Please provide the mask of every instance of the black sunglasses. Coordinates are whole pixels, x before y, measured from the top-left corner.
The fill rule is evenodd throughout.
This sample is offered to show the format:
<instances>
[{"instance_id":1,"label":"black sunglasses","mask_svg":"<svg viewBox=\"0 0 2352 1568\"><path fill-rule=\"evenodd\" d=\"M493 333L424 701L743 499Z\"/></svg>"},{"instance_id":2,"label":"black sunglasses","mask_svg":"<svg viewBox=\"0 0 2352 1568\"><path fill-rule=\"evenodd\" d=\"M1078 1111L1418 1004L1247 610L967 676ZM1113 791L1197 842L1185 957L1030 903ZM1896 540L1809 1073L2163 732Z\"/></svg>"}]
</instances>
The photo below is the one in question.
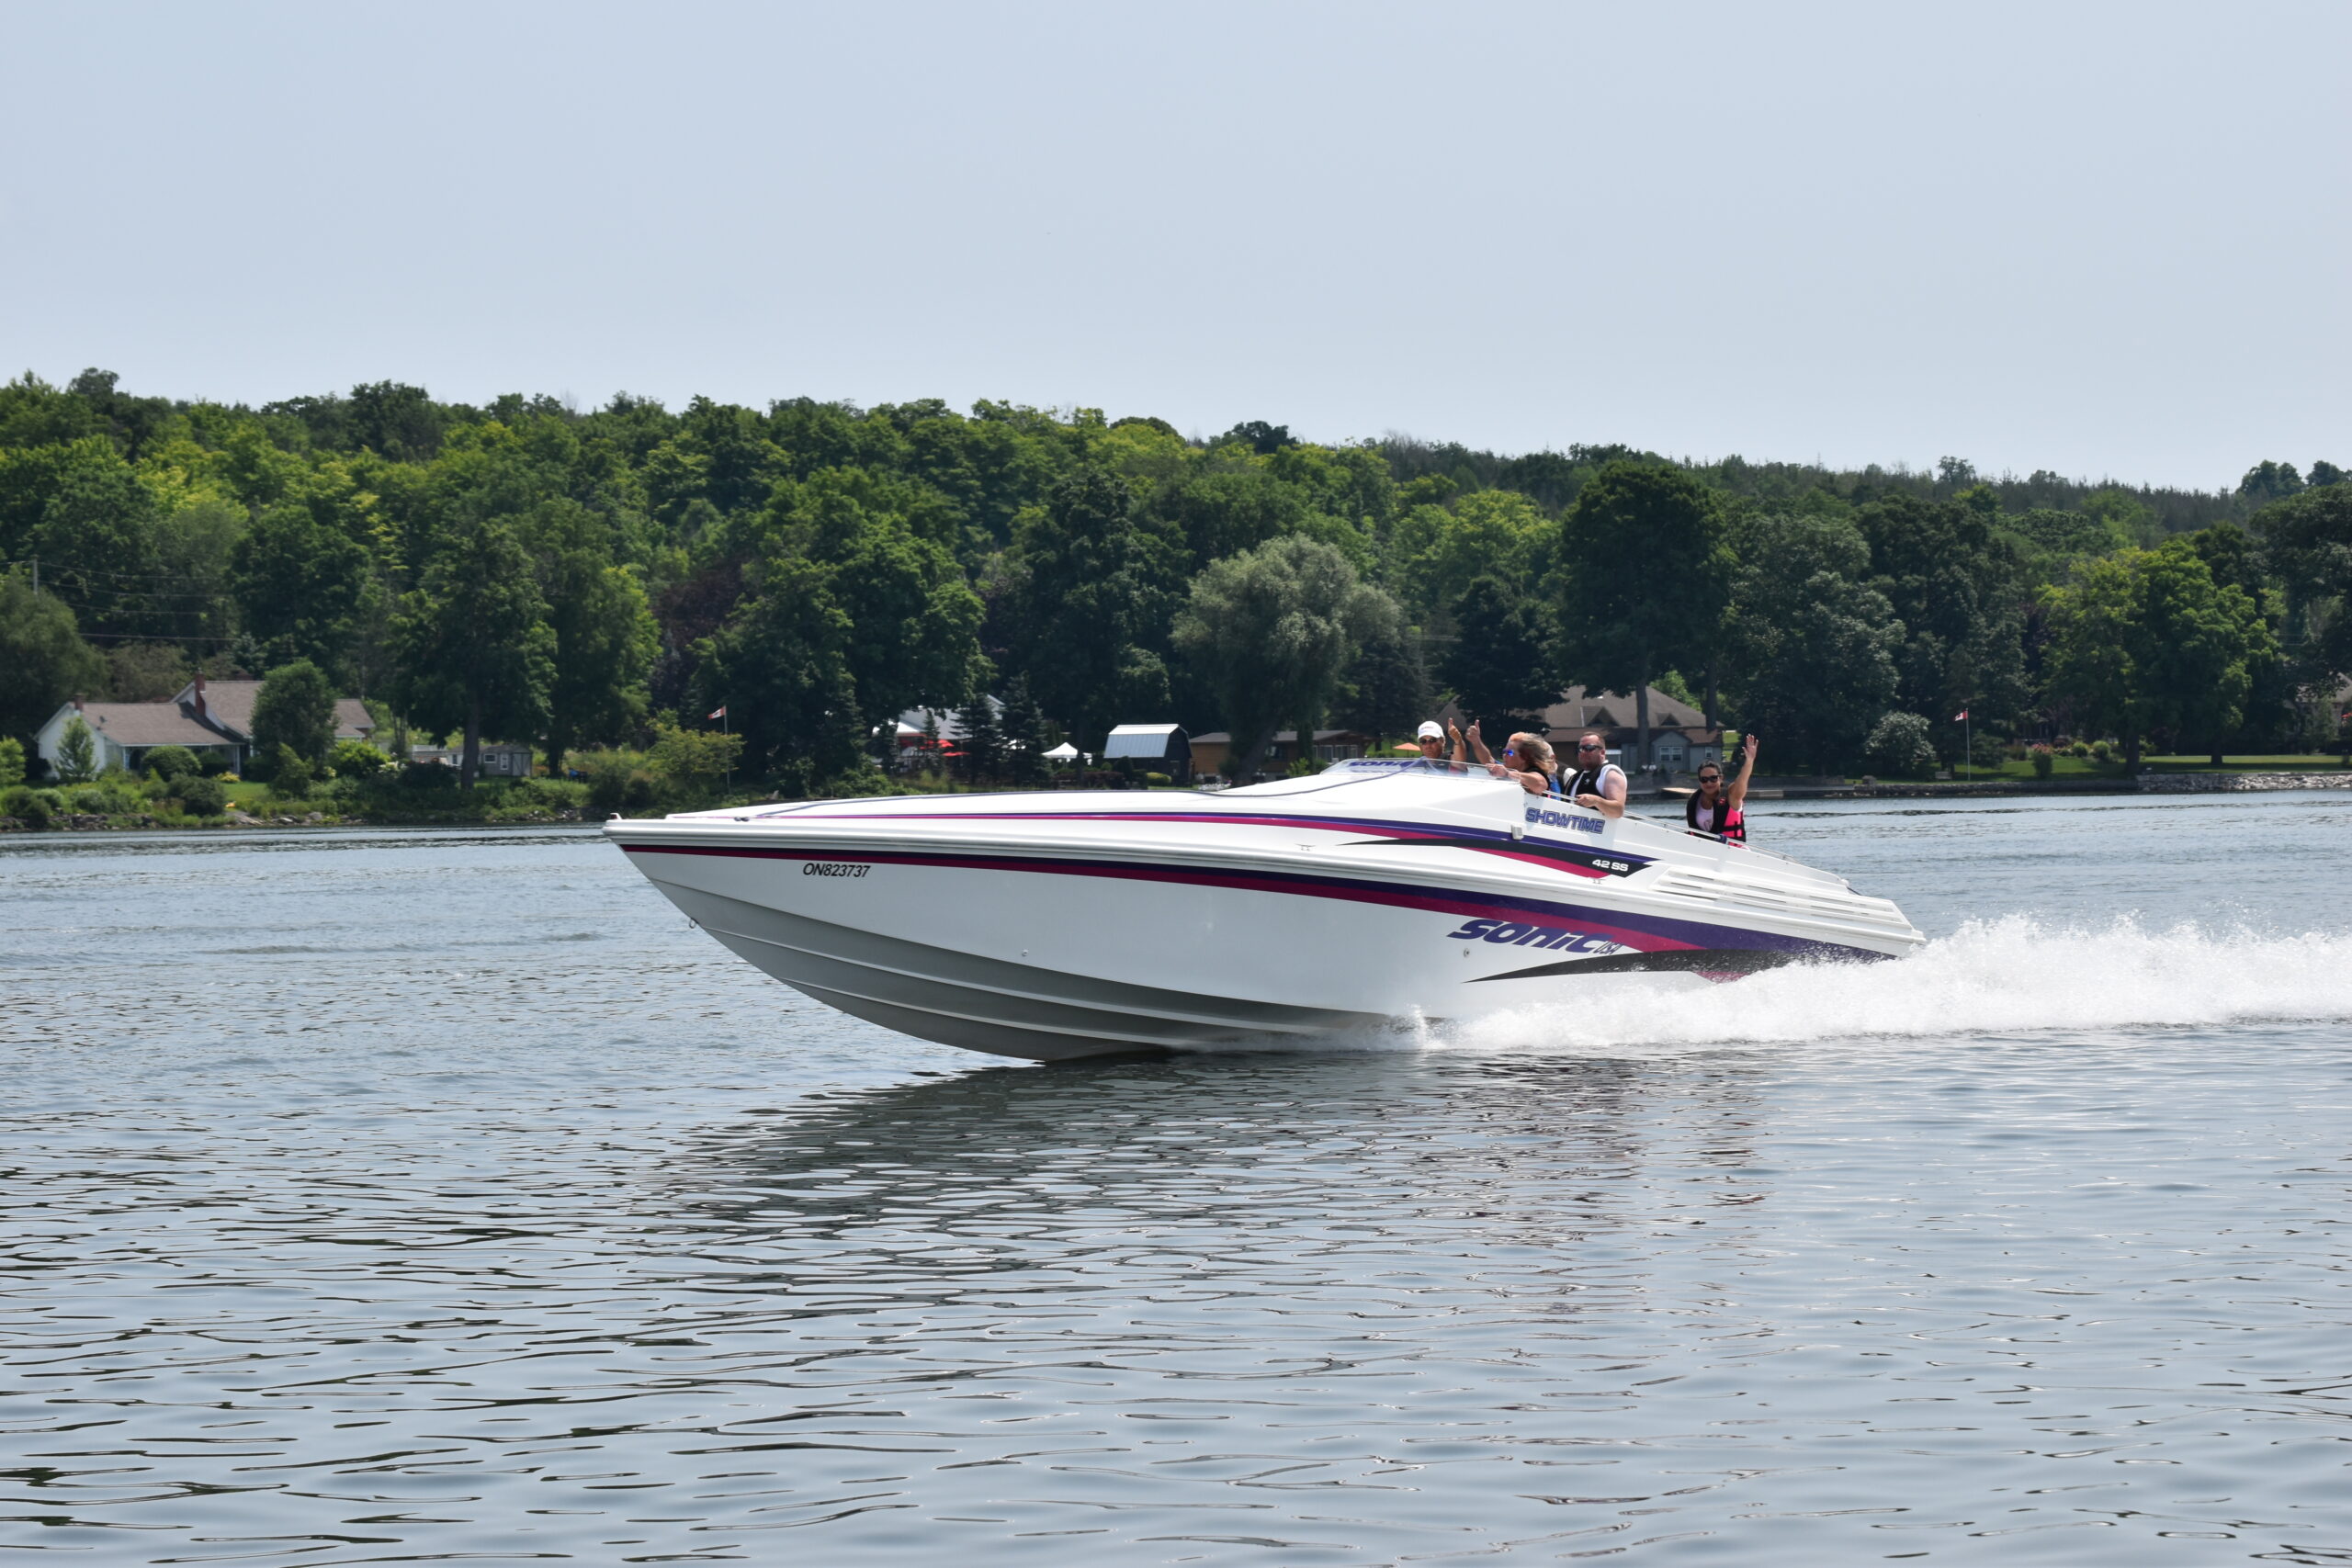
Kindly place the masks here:
<instances>
[{"instance_id":1,"label":"black sunglasses","mask_svg":"<svg viewBox=\"0 0 2352 1568\"><path fill-rule=\"evenodd\" d=\"M1577 749L1580 751L1601 751L1605 750L1604 746L1586 743L1580 743Z\"/></svg>"}]
</instances>

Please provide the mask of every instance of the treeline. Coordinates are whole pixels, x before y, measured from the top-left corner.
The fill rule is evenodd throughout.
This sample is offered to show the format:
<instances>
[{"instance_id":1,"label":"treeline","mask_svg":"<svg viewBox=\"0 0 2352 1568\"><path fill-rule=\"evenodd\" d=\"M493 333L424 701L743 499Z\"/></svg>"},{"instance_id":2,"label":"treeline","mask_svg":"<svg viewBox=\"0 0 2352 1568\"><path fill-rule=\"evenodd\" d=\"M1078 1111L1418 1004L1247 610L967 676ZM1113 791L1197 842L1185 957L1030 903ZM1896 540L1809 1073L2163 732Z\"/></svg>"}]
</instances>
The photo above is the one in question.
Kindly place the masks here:
<instances>
[{"instance_id":1,"label":"treeline","mask_svg":"<svg viewBox=\"0 0 2352 1568\"><path fill-rule=\"evenodd\" d=\"M1861 761L1890 715L1911 715L1936 756L1957 754L1963 709L1994 739L2098 733L2121 741L2263 750L2335 738L2335 682L2352 660L2341 604L2352 531L2339 470L2264 462L2232 491L2203 492L1981 475L1954 458L1928 472L1686 461L1609 446L1510 457L1404 439L1325 446L1257 422L1203 441L1153 418L928 400L864 409L797 398L758 410L696 400L679 412L626 395L592 412L519 394L469 407L390 382L252 408L130 395L96 370L60 389L28 374L0 391L0 732L26 738L69 695L162 698L195 670L256 674L306 660L424 735L530 740L555 768L582 747L639 743L725 706L747 776L793 793L871 788L899 712L1012 695L1029 734L1095 750L1113 723L1171 720L1265 746L1275 729L1337 723L1401 735L1446 694L1499 724L1543 705L1565 684L1670 690L1772 735L1779 760L1828 770Z\"/></svg>"}]
</instances>

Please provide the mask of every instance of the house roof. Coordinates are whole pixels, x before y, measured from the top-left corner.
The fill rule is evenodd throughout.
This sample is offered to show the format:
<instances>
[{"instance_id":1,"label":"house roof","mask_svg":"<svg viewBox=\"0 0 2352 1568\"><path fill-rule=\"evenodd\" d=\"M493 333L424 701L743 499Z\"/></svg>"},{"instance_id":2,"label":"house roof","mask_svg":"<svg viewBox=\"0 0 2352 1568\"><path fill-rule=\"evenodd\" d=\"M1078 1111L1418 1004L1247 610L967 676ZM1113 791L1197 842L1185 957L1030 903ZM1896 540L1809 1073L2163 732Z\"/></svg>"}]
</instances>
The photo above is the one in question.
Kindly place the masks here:
<instances>
[{"instance_id":1,"label":"house roof","mask_svg":"<svg viewBox=\"0 0 2352 1568\"><path fill-rule=\"evenodd\" d=\"M1105 759L1163 759L1186 739L1181 726L1170 724L1153 725L1122 725L1114 727L1108 734L1103 753Z\"/></svg>"},{"instance_id":2,"label":"house roof","mask_svg":"<svg viewBox=\"0 0 2352 1568\"><path fill-rule=\"evenodd\" d=\"M223 737L187 716L173 703L92 703L83 705L82 716L95 733L101 734L119 746L134 747L176 744L193 748L219 745Z\"/></svg>"},{"instance_id":3,"label":"house roof","mask_svg":"<svg viewBox=\"0 0 2352 1568\"><path fill-rule=\"evenodd\" d=\"M1591 728L1603 729L1634 728L1637 717L1634 701L1630 694L1596 690L1577 685L1566 688L1559 700L1542 710L1540 716L1549 734ZM1653 733L1668 729L1706 729L1705 716L1694 707L1671 697L1653 685L1649 690L1650 720ZM1462 714L1456 705L1449 703L1445 713L1464 723L1472 716Z\"/></svg>"},{"instance_id":4,"label":"house roof","mask_svg":"<svg viewBox=\"0 0 2352 1568\"><path fill-rule=\"evenodd\" d=\"M202 692L204 716L241 742L251 739L254 703L263 682L253 680L205 681ZM368 739L377 726L359 698L345 696L335 700L335 739ZM175 704L192 712L197 705L198 684L192 681L173 698Z\"/></svg>"},{"instance_id":5,"label":"house roof","mask_svg":"<svg viewBox=\"0 0 2352 1568\"><path fill-rule=\"evenodd\" d=\"M1313 736L1314 743L1320 743L1341 739L1369 741L1374 738L1364 732L1348 729L1315 729ZM1233 745L1234 741L1230 732L1208 732L1192 737L1193 743ZM1276 732L1272 741L1276 744L1296 744L1298 732L1294 728Z\"/></svg>"},{"instance_id":6,"label":"house roof","mask_svg":"<svg viewBox=\"0 0 2352 1568\"><path fill-rule=\"evenodd\" d=\"M918 734L922 730L927 716L935 716L938 735L943 741L958 741L966 738L967 732L960 709L928 710L918 708L904 711L897 720L899 733L902 735L911 732ZM984 696L981 700L986 703L992 716L1001 719L1003 704L994 696Z\"/></svg>"}]
</instances>

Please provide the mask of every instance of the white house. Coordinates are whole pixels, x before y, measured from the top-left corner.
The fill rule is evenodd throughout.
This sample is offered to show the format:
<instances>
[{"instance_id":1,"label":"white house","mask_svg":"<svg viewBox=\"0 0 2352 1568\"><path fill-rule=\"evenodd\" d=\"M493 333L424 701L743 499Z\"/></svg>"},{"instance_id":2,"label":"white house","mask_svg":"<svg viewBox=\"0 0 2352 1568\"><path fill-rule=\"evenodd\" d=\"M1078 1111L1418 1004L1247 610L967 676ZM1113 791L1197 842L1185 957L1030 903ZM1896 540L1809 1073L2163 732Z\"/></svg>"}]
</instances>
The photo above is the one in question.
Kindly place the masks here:
<instances>
[{"instance_id":1,"label":"white house","mask_svg":"<svg viewBox=\"0 0 2352 1568\"><path fill-rule=\"evenodd\" d=\"M190 716L174 703L86 703L77 700L62 705L36 734L36 750L53 776L61 773L64 735L72 721L78 716L91 731L93 771L117 765L134 773L143 766L148 753L157 746L178 745L195 750L216 750L233 764L243 754L218 732Z\"/></svg>"},{"instance_id":2,"label":"white house","mask_svg":"<svg viewBox=\"0 0 2352 1568\"><path fill-rule=\"evenodd\" d=\"M262 682L254 680L209 681L199 674L167 703L86 703L78 699L63 705L36 734L36 750L54 773L57 770L64 731L78 712L93 731L93 764L100 770L116 763L134 773L143 765L147 752L157 746L174 744L219 753L232 769L242 769L252 749L253 711ZM372 739L376 723L359 698L343 697L334 705L335 739Z\"/></svg>"}]
</instances>

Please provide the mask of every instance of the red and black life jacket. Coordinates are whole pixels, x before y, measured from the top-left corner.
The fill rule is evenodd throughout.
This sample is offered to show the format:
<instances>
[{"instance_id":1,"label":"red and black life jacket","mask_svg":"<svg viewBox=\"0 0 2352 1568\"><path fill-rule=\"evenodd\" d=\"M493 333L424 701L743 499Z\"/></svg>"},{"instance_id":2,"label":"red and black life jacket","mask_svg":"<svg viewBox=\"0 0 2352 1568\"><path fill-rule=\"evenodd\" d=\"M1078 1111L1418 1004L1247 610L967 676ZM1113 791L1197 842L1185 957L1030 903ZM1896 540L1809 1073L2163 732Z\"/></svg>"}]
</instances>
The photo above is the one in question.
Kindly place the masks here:
<instances>
[{"instance_id":1,"label":"red and black life jacket","mask_svg":"<svg viewBox=\"0 0 2352 1568\"><path fill-rule=\"evenodd\" d=\"M1686 800L1686 823L1693 830L1712 834L1730 842L1744 843L1747 836L1743 811L1732 806L1727 789L1717 796L1712 808L1705 805L1701 795L1695 791Z\"/></svg>"}]
</instances>

